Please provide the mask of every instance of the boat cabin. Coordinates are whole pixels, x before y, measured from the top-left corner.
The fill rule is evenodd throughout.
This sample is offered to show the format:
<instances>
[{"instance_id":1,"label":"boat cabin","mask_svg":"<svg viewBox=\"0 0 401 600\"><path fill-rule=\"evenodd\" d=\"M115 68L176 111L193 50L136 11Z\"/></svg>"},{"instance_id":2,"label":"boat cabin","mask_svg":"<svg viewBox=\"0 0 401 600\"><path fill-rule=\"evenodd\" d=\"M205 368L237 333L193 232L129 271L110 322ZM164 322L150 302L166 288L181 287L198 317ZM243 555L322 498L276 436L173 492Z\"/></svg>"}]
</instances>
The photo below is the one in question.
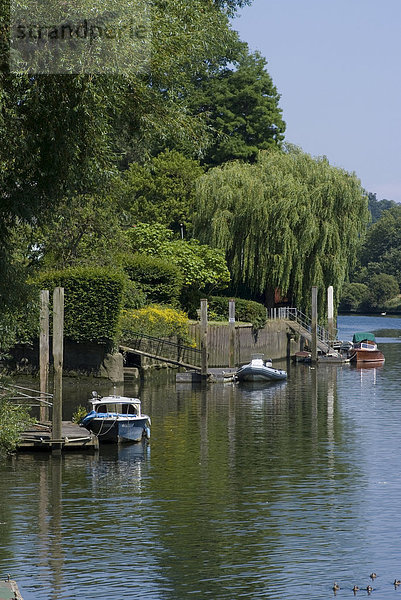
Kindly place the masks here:
<instances>
[{"instance_id":1,"label":"boat cabin","mask_svg":"<svg viewBox=\"0 0 401 600\"><path fill-rule=\"evenodd\" d=\"M141 416L141 401L137 398L128 398L117 396L113 396L101 398L94 396L91 402L93 410L98 414L101 415L107 414L116 415Z\"/></svg>"}]
</instances>

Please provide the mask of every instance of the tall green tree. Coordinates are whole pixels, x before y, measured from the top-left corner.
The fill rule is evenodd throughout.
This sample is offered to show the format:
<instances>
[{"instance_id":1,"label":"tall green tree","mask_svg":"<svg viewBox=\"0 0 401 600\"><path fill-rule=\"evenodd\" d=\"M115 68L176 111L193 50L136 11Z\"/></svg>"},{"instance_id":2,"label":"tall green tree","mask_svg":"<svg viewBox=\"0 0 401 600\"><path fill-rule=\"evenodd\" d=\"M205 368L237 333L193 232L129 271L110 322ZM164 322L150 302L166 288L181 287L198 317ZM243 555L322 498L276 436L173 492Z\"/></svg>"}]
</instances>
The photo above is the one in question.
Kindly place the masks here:
<instances>
[{"instance_id":1,"label":"tall green tree","mask_svg":"<svg viewBox=\"0 0 401 600\"><path fill-rule=\"evenodd\" d=\"M280 145L284 138L285 125L279 105L280 96L266 68L267 62L259 53L249 53L247 46L243 45L234 65L225 67L207 74L199 79L190 99L194 112L207 120L211 134L211 142L204 155L203 160L208 166L215 166L236 159L252 162L256 160L259 150L265 150Z\"/></svg>"},{"instance_id":2,"label":"tall green tree","mask_svg":"<svg viewBox=\"0 0 401 600\"><path fill-rule=\"evenodd\" d=\"M161 223L177 231L183 226L188 227L192 221L191 209L194 199L195 181L205 172L198 162L174 150L166 150L143 165L132 163L116 182L113 192L114 196L132 224L138 222Z\"/></svg>"},{"instance_id":3,"label":"tall green tree","mask_svg":"<svg viewBox=\"0 0 401 600\"><path fill-rule=\"evenodd\" d=\"M357 176L331 166L325 158L315 159L299 150L292 149L289 153L278 151L262 152L257 163L253 165L236 162L211 170L197 182L197 212L194 219L194 231L201 241L225 250L228 265L234 282L244 283L256 294L264 294L267 306L273 305L274 290L278 289L301 309L307 310L310 305L310 288L315 284L322 290L333 284L337 302L350 266L354 260L359 235L364 229L368 218L367 201ZM321 294L321 313L324 306L324 294Z\"/></svg>"},{"instance_id":4,"label":"tall green tree","mask_svg":"<svg viewBox=\"0 0 401 600\"><path fill-rule=\"evenodd\" d=\"M16 285L25 277L22 269L13 264L13 248L10 238L13 227L18 223L27 223L35 227L49 211L57 211L60 203L77 196L88 197L106 190L118 167L130 161L151 154L156 140L173 136L201 149L205 144L202 122L187 110L185 92L194 76L209 61L219 60L226 48L237 42L237 34L231 29L226 2L216 3L211 0L159 0L149 3L151 11L152 47L148 71L111 75L81 74L51 75L10 73L8 69L9 49L7 34L11 8L6 0L0 0L0 138L2 142L0 146L0 308L2 312L17 300ZM228 4L234 10L243 3L233 1Z\"/></svg>"}]
</instances>

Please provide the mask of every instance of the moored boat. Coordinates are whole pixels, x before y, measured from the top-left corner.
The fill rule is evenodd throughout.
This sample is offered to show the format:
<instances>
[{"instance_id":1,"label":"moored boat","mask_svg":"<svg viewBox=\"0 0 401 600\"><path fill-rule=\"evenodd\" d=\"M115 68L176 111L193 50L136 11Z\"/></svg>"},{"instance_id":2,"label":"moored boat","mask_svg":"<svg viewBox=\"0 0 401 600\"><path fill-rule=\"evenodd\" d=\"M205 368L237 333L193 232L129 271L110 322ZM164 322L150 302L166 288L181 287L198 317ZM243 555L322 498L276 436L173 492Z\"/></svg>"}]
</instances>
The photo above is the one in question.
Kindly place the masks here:
<instances>
[{"instance_id":1,"label":"moored boat","mask_svg":"<svg viewBox=\"0 0 401 600\"><path fill-rule=\"evenodd\" d=\"M263 361L263 354L256 354L251 356L251 362L242 366L236 371L235 376L238 381L273 381L282 380L287 378L287 372L283 370L273 368L271 360Z\"/></svg>"},{"instance_id":2,"label":"moored boat","mask_svg":"<svg viewBox=\"0 0 401 600\"><path fill-rule=\"evenodd\" d=\"M137 442L150 437L150 429L151 421L149 416L141 413L141 403L139 399L113 395L102 398L98 396L96 392L92 392L92 399L89 401L92 406L92 410L81 420L80 425L86 428L98 437L100 443Z\"/></svg>"},{"instance_id":3,"label":"moored boat","mask_svg":"<svg viewBox=\"0 0 401 600\"><path fill-rule=\"evenodd\" d=\"M378 349L374 334L366 332L353 334L352 346L348 351L348 359L353 363L369 362L381 364L384 363L385 359L383 353Z\"/></svg>"}]
</instances>

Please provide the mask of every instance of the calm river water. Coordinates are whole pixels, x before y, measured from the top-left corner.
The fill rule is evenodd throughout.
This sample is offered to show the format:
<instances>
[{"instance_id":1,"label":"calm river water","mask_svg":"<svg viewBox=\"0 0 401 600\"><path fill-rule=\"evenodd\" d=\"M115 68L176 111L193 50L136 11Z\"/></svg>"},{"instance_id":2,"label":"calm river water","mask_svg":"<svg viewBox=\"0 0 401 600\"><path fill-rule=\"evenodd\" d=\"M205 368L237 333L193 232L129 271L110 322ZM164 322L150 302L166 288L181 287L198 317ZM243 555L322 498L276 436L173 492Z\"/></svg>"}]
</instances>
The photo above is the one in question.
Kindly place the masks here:
<instances>
[{"instance_id":1,"label":"calm river water","mask_svg":"<svg viewBox=\"0 0 401 600\"><path fill-rule=\"evenodd\" d=\"M144 598L155 600L196 600L277 599L320 600L333 597L333 581L340 583L337 598L353 598L352 585L366 589L371 571L377 572L372 598L401 598L401 588L394 588L393 581L401 577L401 318L365 317L339 317L340 338L350 340L354 331L374 331L387 359L383 367L358 369L349 365L335 366L279 365L289 370L288 381L261 387L215 384L204 390L170 380L146 381L139 387L125 386L125 394L140 393L144 411L152 416L152 436L148 446L103 447L98 455L67 454L59 458L41 454L21 454L0 463L0 578L9 573L18 581L24 600L112 600ZM95 381L65 381L65 418L77 404L84 404ZM104 393L113 389L96 388Z\"/></svg>"}]
</instances>

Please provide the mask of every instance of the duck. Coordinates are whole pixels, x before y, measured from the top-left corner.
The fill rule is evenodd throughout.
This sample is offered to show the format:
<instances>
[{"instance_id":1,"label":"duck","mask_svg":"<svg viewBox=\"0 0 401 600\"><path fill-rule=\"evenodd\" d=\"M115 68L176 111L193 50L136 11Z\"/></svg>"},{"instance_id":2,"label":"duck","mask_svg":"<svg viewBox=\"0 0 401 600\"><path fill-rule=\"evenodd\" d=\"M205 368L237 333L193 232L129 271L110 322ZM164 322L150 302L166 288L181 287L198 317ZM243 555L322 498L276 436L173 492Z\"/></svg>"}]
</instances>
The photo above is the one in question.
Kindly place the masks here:
<instances>
[{"instance_id":1,"label":"duck","mask_svg":"<svg viewBox=\"0 0 401 600\"><path fill-rule=\"evenodd\" d=\"M354 593L360 590L360 588L356 585L354 585L352 589L352 590Z\"/></svg>"},{"instance_id":2,"label":"duck","mask_svg":"<svg viewBox=\"0 0 401 600\"><path fill-rule=\"evenodd\" d=\"M333 591L335 592L339 590L340 588L339 584L336 582L334 582L333 587Z\"/></svg>"},{"instance_id":3,"label":"duck","mask_svg":"<svg viewBox=\"0 0 401 600\"><path fill-rule=\"evenodd\" d=\"M369 595L373 590L373 589L371 585L368 585L366 588L366 590L368 593Z\"/></svg>"},{"instance_id":4,"label":"duck","mask_svg":"<svg viewBox=\"0 0 401 600\"><path fill-rule=\"evenodd\" d=\"M373 581L377 576L378 575L374 572L373 571L370 575L370 577Z\"/></svg>"},{"instance_id":5,"label":"duck","mask_svg":"<svg viewBox=\"0 0 401 600\"><path fill-rule=\"evenodd\" d=\"M394 579L396 580L394 580L394 585L396 586L401 585L401 580Z\"/></svg>"}]
</instances>

